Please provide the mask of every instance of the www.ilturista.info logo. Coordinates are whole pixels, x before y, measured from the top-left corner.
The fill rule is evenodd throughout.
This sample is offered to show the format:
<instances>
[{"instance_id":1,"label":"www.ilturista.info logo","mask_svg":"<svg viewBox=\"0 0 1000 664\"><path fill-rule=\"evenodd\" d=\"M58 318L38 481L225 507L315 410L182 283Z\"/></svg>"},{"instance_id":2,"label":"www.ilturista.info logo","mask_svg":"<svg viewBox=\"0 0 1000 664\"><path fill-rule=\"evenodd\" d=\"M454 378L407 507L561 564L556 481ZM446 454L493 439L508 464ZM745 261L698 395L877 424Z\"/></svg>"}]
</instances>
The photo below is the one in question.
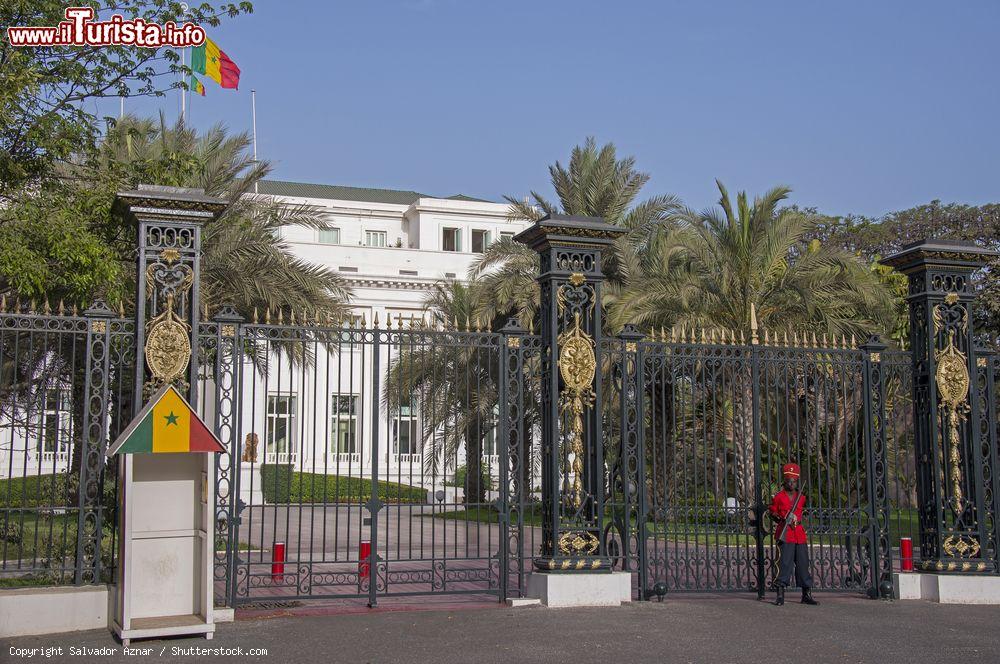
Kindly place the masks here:
<instances>
[{"instance_id":1,"label":"www.ilturista.info logo","mask_svg":"<svg viewBox=\"0 0 1000 664\"><path fill-rule=\"evenodd\" d=\"M163 46L182 48L202 45L206 39L205 29L189 21L179 25L171 21L162 25L148 22L141 18L126 19L120 15L114 15L105 21L94 21L95 11L90 7L70 7L65 10L66 20L53 27L10 26L6 29L9 43L14 46L93 46L124 45L155 49Z\"/></svg>"}]
</instances>

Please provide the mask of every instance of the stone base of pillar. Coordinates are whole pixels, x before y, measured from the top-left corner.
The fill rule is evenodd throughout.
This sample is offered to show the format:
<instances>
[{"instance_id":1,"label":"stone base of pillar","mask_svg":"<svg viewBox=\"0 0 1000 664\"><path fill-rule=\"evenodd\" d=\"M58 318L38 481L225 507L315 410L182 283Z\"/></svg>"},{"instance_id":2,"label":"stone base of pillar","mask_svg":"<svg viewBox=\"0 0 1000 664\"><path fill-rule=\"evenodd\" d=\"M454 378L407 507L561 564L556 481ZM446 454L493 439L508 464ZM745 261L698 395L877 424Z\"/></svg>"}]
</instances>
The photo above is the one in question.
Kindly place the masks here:
<instances>
[{"instance_id":1,"label":"stone base of pillar","mask_svg":"<svg viewBox=\"0 0 1000 664\"><path fill-rule=\"evenodd\" d=\"M550 607L617 606L632 600L632 576L631 572L593 573L583 572L561 573L535 572L528 577L526 597L539 600L542 605Z\"/></svg>"},{"instance_id":2,"label":"stone base of pillar","mask_svg":"<svg viewBox=\"0 0 1000 664\"><path fill-rule=\"evenodd\" d=\"M260 465L240 464L240 498L245 504L258 506L264 504L264 500L262 492L262 482Z\"/></svg>"},{"instance_id":3,"label":"stone base of pillar","mask_svg":"<svg viewBox=\"0 0 1000 664\"><path fill-rule=\"evenodd\" d=\"M914 573L894 573L894 594L896 599L919 599L948 604L971 604L1000 605L1000 577L994 576L912 572Z\"/></svg>"}]
</instances>

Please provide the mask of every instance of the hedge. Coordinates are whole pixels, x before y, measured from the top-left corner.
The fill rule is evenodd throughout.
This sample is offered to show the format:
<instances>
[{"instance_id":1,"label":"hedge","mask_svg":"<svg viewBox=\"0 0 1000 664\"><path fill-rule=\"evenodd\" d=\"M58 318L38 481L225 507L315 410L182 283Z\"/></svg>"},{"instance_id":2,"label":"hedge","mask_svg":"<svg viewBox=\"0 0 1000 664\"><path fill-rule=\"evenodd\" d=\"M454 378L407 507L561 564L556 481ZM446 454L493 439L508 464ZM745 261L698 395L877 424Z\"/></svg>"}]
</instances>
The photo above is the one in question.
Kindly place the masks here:
<instances>
[{"instance_id":1,"label":"hedge","mask_svg":"<svg viewBox=\"0 0 1000 664\"><path fill-rule=\"evenodd\" d=\"M261 464L261 489L265 502L274 504L291 503L363 503L371 498L371 478L350 477L293 471L292 464ZM426 502L426 489L398 483L378 481L378 496L381 501L388 503L415 503L422 504Z\"/></svg>"},{"instance_id":2,"label":"hedge","mask_svg":"<svg viewBox=\"0 0 1000 664\"><path fill-rule=\"evenodd\" d=\"M40 475L33 475L0 480L0 507L17 508L60 507L68 506L69 493L67 489L67 473L49 473Z\"/></svg>"}]
</instances>

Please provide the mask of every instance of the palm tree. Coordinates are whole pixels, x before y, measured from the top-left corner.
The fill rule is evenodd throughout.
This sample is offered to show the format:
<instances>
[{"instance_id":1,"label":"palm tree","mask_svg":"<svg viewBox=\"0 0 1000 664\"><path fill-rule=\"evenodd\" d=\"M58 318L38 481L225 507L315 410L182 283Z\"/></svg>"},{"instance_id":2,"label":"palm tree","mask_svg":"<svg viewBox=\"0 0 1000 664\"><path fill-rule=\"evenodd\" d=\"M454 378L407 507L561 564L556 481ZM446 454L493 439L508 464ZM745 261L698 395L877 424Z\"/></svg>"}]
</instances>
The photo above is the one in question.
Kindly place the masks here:
<instances>
[{"instance_id":1,"label":"palm tree","mask_svg":"<svg viewBox=\"0 0 1000 664\"><path fill-rule=\"evenodd\" d=\"M200 134L180 121L168 127L161 114L159 122L129 116L120 120L111 128L95 155L64 167L62 172L77 181L75 188L82 195L89 189L100 189L111 193L143 183L202 188L208 194L224 198L229 204L220 217L203 228L201 301L213 308L229 302L248 318L256 311L284 309L286 313L319 312L343 315L350 292L337 273L296 258L280 235L280 228L288 226L322 229L328 226L320 208L304 205L290 205L254 193L255 185L272 171L268 161L255 161L249 151L250 139L246 133L230 134L221 123ZM122 244L126 264L131 262L131 235L115 228L116 235L126 237ZM126 281L133 276L125 269Z\"/></svg>"},{"instance_id":2,"label":"palm tree","mask_svg":"<svg viewBox=\"0 0 1000 664\"><path fill-rule=\"evenodd\" d=\"M465 502L470 503L485 503L486 480L482 463L484 442L497 429L497 382L499 375L499 356L495 350L471 343L462 338L448 339L444 333L430 332L424 341L415 333L413 342L402 341L395 358L390 363L382 398L389 413L396 413L405 405L418 409L422 423L420 435L424 442L423 459L425 473L435 477L455 468L459 453L464 445L466 470ZM438 282L425 301L425 310L432 328L452 326L456 320L461 325L474 317L474 297L470 288L457 281Z\"/></svg>"},{"instance_id":3,"label":"palm tree","mask_svg":"<svg viewBox=\"0 0 1000 664\"><path fill-rule=\"evenodd\" d=\"M682 224L659 237L610 309L613 321L634 322L644 328L701 327L741 330L748 335L753 308L763 329L808 330L817 334L860 335L885 329L892 321L892 298L875 274L851 254L808 238L814 224L808 214L778 207L791 191L786 187L776 187L750 202L745 192L738 193L735 208L725 187L719 182L719 207L699 213L688 212ZM753 481L752 395L749 374L729 377L740 387L732 405L732 426L722 432L731 443L738 499L750 501ZM843 405L831 411L848 414L852 409ZM835 422L835 426L846 427L847 422Z\"/></svg>"},{"instance_id":4,"label":"palm tree","mask_svg":"<svg viewBox=\"0 0 1000 664\"><path fill-rule=\"evenodd\" d=\"M817 240L807 241L816 222L806 213L777 207L791 193L788 187L775 187L749 204L746 192L739 192L735 209L723 183L717 182L720 193L719 207L699 213L687 212L681 225L658 237L616 302L612 316L635 323L644 328L677 325L749 330L751 305L762 328L790 330L807 326L817 333L859 335L882 329L890 322L891 297L875 275L853 255Z\"/></svg>"},{"instance_id":5,"label":"palm tree","mask_svg":"<svg viewBox=\"0 0 1000 664\"><path fill-rule=\"evenodd\" d=\"M622 285L637 265L637 258L655 243L656 238L676 221L683 209L678 199L671 195L660 195L635 203L640 191L650 178L649 174L636 170L634 156L618 160L613 142L598 147L592 136L582 145L573 148L567 168L558 162L549 167L551 182L558 198L558 203L551 202L535 191L523 199L505 196L510 205L508 219L534 221L547 214L602 217L608 222L627 230L615 243L603 261L611 292ZM527 328L530 324L538 305L537 275L539 271L538 258L534 251L510 239L504 239L493 244L470 269L469 277L482 285L475 311L489 321L499 316L516 315Z\"/></svg>"}]
</instances>

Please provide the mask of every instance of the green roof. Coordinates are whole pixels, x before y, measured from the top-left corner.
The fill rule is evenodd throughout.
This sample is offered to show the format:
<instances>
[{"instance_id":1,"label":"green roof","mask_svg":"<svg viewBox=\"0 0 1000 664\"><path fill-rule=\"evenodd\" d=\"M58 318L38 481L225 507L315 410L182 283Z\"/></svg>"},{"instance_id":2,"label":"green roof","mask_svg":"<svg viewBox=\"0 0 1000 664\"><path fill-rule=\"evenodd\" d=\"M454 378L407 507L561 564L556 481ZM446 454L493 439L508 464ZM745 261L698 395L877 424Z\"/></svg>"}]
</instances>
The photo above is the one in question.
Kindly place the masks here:
<instances>
[{"instance_id":1,"label":"green roof","mask_svg":"<svg viewBox=\"0 0 1000 664\"><path fill-rule=\"evenodd\" d=\"M414 191L318 184L275 180L261 180L258 184L258 193L265 195L342 200L405 205L409 205L421 198L438 198L438 197ZM446 198L453 200L476 202L490 202L483 199L473 198L460 193Z\"/></svg>"}]
</instances>

